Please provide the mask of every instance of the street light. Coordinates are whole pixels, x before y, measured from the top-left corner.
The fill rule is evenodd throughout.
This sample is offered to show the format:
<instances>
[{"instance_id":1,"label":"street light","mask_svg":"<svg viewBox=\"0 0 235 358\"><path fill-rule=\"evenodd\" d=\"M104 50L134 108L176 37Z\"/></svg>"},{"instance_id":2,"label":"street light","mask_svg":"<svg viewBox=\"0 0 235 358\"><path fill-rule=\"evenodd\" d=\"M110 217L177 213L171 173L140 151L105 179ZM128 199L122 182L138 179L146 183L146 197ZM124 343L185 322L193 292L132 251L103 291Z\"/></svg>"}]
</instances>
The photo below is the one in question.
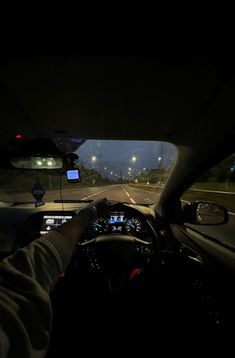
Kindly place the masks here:
<instances>
[{"instance_id":1,"label":"street light","mask_svg":"<svg viewBox=\"0 0 235 358\"><path fill-rule=\"evenodd\" d=\"M136 156L132 156L131 160L133 163L134 165L137 159L137 157Z\"/></svg>"},{"instance_id":2,"label":"street light","mask_svg":"<svg viewBox=\"0 0 235 358\"><path fill-rule=\"evenodd\" d=\"M96 156L92 156L91 160L93 163L96 162L96 158L97 160Z\"/></svg>"},{"instance_id":3,"label":"street light","mask_svg":"<svg viewBox=\"0 0 235 358\"><path fill-rule=\"evenodd\" d=\"M158 167L159 169L161 164L162 158L160 155L158 158Z\"/></svg>"},{"instance_id":4,"label":"street light","mask_svg":"<svg viewBox=\"0 0 235 358\"><path fill-rule=\"evenodd\" d=\"M134 156L132 156L131 161L133 164L133 173L137 172L136 171L135 165L137 160L137 158L134 154Z\"/></svg>"}]
</instances>

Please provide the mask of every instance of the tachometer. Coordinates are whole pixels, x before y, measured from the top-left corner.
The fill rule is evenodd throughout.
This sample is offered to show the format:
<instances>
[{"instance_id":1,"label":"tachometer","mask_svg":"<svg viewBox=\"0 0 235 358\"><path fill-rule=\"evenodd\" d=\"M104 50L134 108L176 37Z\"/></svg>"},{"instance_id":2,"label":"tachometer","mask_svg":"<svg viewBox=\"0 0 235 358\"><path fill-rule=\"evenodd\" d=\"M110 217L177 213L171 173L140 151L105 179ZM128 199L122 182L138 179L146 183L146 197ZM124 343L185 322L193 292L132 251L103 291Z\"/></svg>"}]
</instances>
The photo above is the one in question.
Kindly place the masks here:
<instances>
[{"instance_id":1,"label":"tachometer","mask_svg":"<svg viewBox=\"0 0 235 358\"><path fill-rule=\"evenodd\" d=\"M125 226L127 233L130 234L135 235L133 234L138 233L140 232L142 228L142 224L140 220L137 218L131 218L127 220Z\"/></svg>"},{"instance_id":2,"label":"tachometer","mask_svg":"<svg viewBox=\"0 0 235 358\"><path fill-rule=\"evenodd\" d=\"M92 225L93 225L93 227L94 231L100 234L107 232L108 228L108 224L109 225L107 220L105 219L99 218L95 220Z\"/></svg>"}]
</instances>

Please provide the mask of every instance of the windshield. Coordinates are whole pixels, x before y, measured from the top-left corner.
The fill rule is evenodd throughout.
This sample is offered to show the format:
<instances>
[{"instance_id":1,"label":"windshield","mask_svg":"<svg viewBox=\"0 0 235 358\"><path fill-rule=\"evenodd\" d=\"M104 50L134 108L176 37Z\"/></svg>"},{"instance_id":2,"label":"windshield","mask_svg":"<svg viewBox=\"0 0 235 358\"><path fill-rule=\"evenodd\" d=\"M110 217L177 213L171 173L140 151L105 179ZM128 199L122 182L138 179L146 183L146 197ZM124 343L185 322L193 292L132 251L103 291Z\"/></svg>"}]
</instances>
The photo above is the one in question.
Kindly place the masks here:
<instances>
[{"instance_id":1,"label":"windshield","mask_svg":"<svg viewBox=\"0 0 235 358\"><path fill-rule=\"evenodd\" d=\"M47 202L56 200L71 201L77 200L80 201L92 200L103 197L113 200L130 203L149 204L157 202L171 171L176 159L176 148L171 144L165 142L153 141L140 141L86 140L84 141L78 140L79 146L74 152L79 156L78 165L81 175L81 183L68 183L65 174L61 175L53 171L27 170L1 170L0 181L0 200L13 203L31 201L35 200L31 192L35 184L40 186L46 191L43 200Z\"/></svg>"}]
</instances>

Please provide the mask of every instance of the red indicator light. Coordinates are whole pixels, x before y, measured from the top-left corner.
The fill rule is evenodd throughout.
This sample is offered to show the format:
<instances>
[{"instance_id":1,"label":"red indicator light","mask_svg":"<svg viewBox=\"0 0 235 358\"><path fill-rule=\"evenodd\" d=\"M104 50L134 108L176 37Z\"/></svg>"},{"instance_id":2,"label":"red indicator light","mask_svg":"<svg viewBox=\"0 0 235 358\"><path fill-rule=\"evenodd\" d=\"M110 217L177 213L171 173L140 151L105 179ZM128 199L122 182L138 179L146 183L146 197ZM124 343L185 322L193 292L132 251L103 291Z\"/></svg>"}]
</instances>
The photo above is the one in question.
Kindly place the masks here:
<instances>
[{"instance_id":1,"label":"red indicator light","mask_svg":"<svg viewBox=\"0 0 235 358\"><path fill-rule=\"evenodd\" d=\"M22 139L24 137L22 135L18 134L14 137L17 139Z\"/></svg>"}]
</instances>

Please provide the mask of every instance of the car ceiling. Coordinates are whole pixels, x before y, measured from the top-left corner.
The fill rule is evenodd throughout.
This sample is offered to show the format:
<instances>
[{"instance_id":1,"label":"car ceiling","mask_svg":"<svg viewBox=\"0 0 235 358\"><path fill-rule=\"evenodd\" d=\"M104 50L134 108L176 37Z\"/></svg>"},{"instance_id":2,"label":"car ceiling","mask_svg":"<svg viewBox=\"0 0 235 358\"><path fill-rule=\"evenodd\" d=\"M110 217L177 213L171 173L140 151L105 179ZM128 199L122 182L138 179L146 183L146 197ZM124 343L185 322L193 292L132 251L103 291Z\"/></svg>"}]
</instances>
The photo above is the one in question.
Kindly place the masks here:
<instances>
[{"instance_id":1,"label":"car ceiling","mask_svg":"<svg viewBox=\"0 0 235 358\"><path fill-rule=\"evenodd\" d=\"M212 129L216 142L216 133L221 140L221 132L225 137L228 127L221 126L221 122L225 123L234 118L233 93L234 80L232 71L225 74L224 68L208 63L189 61L175 63L159 60L153 57L72 57L13 58L1 63L0 79L1 87L1 137L7 138L18 132L30 137L67 136L87 138L166 140L182 145L194 142L195 134L199 136L198 141Z\"/></svg>"}]
</instances>

